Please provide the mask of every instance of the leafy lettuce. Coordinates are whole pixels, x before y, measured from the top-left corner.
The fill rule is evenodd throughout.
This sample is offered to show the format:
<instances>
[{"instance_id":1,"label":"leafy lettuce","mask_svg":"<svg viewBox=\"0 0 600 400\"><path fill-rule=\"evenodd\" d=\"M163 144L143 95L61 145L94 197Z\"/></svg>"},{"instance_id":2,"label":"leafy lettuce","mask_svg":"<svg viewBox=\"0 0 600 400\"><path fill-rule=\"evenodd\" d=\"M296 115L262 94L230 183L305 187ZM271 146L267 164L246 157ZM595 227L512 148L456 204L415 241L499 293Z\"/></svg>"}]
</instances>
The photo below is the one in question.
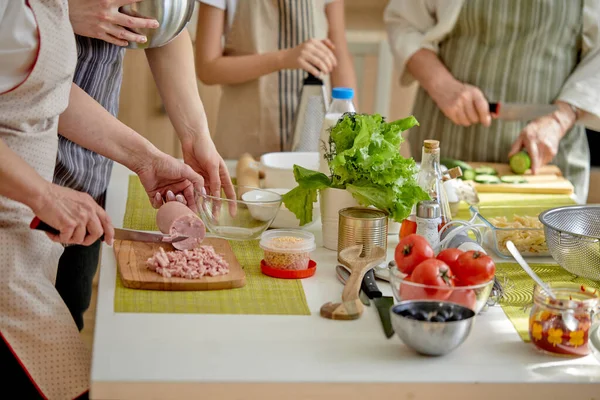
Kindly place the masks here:
<instances>
[{"instance_id":1,"label":"leafy lettuce","mask_svg":"<svg viewBox=\"0 0 600 400\"><path fill-rule=\"evenodd\" d=\"M295 165L294 174L298 186L283 196L283 201L287 208L294 213L302 226L312 221L312 209L319 190L330 188L347 189L362 206L372 206L388 212L391 218L399 222L408 217L414 204L430 198L417 184L415 177L417 171L414 159L401 157L399 150L403 140L402 133L419 123L413 116L389 123L379 114L373 115L346 113L330 131L330 141L331 153L326 155L331 174L330 176Z\"/></svg>"}]
</instances>

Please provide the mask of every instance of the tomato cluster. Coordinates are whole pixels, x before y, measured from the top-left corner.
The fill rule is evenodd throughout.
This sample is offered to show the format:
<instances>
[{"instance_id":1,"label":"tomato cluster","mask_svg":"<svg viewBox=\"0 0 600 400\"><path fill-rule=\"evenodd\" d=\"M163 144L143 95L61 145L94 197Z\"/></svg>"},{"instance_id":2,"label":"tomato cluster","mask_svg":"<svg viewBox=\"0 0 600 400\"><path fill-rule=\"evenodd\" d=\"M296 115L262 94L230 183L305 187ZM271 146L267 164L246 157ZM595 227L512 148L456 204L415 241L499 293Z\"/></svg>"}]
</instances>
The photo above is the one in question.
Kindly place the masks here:
<instances>
[{"instance_id":1,"label":"tomato cluster","mask_svg":"<svg viewBox=\"0 0 600 400\"><path fill-rule=\"evenodd\" d=\"M430 299L451 301L475 310L476 300L475 292L471 289L460 289L461 286L468 286L486 283L493 279L495 272L495 264L492 258L483 253L475 251L464 252L458 249L446 249L439 253L436 258L433 250L427 240L422 236L415 234L411 234L400 241L395 251L395 260L398 270L406 275L400 288L400 294L402 299ZM430 286L426 288L403 282L412 282Z\"/></svg>"}]
</instances>

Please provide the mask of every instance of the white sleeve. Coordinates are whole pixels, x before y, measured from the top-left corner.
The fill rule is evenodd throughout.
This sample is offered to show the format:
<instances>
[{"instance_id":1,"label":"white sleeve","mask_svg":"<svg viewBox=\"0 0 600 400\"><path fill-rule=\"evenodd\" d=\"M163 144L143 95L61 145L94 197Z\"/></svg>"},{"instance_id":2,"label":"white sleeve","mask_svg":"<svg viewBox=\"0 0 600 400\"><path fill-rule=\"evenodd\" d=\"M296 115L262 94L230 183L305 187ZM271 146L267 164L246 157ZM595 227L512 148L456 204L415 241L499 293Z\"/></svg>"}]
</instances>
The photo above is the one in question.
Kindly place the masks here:
<instances>
[{"instance_id":1,"label":"white sleeve","mask_svg":"<svg viewBox=\"0 0 600 400\"><path fill-rule=\"evenodd\" d=\"M400 72L400 85L408 86L414 81L414 77L406 70L406 64L413 54L423 48L438 53L440 41L453 29L463 4L463 0L391 0L383 13L391 50L395 58L396 67Z\"/></svg>"},{"instance_id":2,"label":"white sleeve","mask_svg":"<svg viewBox=\"0 0 600 400\"><path fill-rule=\"evenodd\" d=\"M214 7L224 10L227 8L227 1L225 0L196 0L199 1L201 3L213 6Z\"/></svg>"},{"instance_id":3,"label":"white sleeve","mask_svg":"<svg viewBox=\"0 0 600 400\"><path fill-rule=\"evenodd\" d=\"M33 67L37 55L38 43L37 23L31 9L26 5L24 1L20 2L12 0L0 0L0 94L14 88L25 80Z\"/></svg>"},{"instance_id":4,"label":"white sleeve","mask_svg":"<svg viewBox=\"0 0 600 400\"><path fill-rule=\"evenodd\" d=\"M558 98L587 112L580 122L592 129L600 132L600 3L596 0L584 0L583 21L583 35L581 60L571 74L563 86Z\"/></svg>"}]
</instances>

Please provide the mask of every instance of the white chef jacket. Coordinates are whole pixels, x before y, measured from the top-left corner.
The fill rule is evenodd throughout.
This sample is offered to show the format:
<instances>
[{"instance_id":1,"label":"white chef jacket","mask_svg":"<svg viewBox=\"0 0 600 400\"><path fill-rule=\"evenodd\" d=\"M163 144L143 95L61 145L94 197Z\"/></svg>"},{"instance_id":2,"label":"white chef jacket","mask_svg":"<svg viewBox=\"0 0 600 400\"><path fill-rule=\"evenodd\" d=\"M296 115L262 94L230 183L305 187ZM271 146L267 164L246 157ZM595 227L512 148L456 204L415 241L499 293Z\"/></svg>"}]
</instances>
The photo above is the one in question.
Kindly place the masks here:
<instances>
[{"instance_id":1,"label":"white chef jacket","mask_svg":"<svg viewBox=\"0 0 600 400\"><path fill-rule=\"evenodd\" d=\"M465 0L390 0L384 12L384 19L392 52L395 58L396 66L400 72L400 82L402 86L407 86L416 81L406 68L407 61L420 49L428 49L438 54L439 44L453 29ZM580 61L565 83L557 99L572 105L587 112L580 118L579 122L594 130L600 131L600 0L583 0L583 31L582 52Z\"/></svg>"}]
</instances>

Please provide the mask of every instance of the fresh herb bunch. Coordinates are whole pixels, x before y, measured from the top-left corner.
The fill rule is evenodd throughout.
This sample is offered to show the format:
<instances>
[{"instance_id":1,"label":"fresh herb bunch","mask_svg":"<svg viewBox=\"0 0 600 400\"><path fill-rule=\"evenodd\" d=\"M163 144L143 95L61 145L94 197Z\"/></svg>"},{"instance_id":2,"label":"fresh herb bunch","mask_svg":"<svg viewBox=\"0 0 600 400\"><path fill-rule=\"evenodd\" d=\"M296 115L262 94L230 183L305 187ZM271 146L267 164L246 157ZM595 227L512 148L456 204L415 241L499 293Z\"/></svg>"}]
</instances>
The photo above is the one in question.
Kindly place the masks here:
<instances>
[{"instance_id":1,"label":"fresh herb bunch","mask_svg":"<svg viewBox=\"0 0 600 400\"><path fill-rule=\"evenodd\" d=\"M328 188L347 189L362 206L372 206L388 212L391 218L398 222L408 217L414 204L430 197L418 185L415 178L417 171L414 159L402 157L399 152L400 146L403 141L402 133L419 123L413 116L389 123L379 114L371 115L367 114L345 113L330 131L329 150L325 155L330 170L331 176L294 165L294 175L298 186L283 196L284 205L297 216L302 226L312 221L312 203L317 200L317 191Z\"/></svg>"}]
</instances>

